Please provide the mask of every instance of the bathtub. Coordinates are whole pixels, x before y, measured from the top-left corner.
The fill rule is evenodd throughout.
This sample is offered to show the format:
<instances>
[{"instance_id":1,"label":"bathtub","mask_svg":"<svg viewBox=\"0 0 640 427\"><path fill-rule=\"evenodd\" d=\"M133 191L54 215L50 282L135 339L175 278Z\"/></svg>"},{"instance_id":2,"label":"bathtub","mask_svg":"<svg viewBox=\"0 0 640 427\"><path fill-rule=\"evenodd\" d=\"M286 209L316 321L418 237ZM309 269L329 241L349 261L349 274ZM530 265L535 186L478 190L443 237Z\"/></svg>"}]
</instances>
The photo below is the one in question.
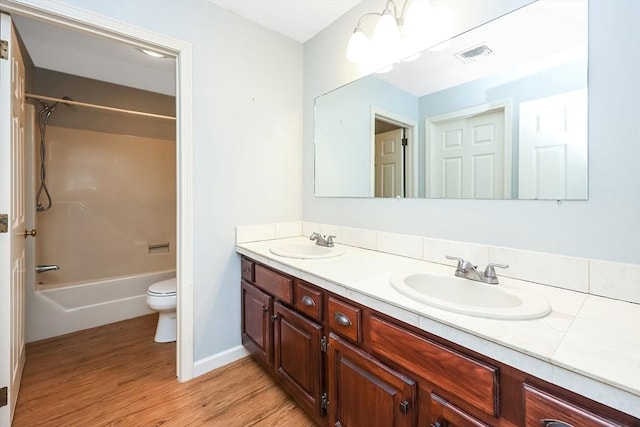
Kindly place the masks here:
<instances>
[{"instance_id":1,"label":"bathtub","mask_svg":"<svg viewBox=\"0 0 640 427\"><path fill-rule=\"evenodd\" d=\"M26 342L30 342L144 315L154 313L147 306L145 300L149 284L177 276L175 270L164 271L101 279L90 283L74 284L57 284L49 289L40 289L27 294Z\"/></svg>"}]
</instances>

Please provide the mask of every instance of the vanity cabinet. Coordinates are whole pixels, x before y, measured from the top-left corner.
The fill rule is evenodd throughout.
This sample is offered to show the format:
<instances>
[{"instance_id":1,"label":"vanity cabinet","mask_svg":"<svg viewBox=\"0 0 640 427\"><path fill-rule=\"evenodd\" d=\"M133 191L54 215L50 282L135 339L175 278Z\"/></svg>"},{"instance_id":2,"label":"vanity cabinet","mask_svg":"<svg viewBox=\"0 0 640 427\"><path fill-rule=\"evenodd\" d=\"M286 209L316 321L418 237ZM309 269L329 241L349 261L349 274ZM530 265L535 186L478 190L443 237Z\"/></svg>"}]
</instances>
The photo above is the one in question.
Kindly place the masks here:
<instances>
[{"instance_id":1,"label":"vanity cabinet","mask_svg":"<svg viewBox=\"0 0 640 427\"><path fill-rule=\"evenodd\" d=\"M279 383L317 423L322 424L324 413L322 396L324 392L324 365L322 349L323 338L322 311L324 294L313 286L243 258L242 265L241 299L242 303L242 343L258 362L263 365Z\"/></svg>"},{"instance_id":2,"label":"vanity cabinet","mask_svg":"<svg viewBox=\"0 0 640 427\"><path fill-rule=\"evenodd\" d=\"M320 426L361 427L429 426L434 427L543 427L640 426L640 420L573 393L467 349L346 298L243 257L242 262L242 342L253 355L309 414Z\"/></svg>"}]
</instances>

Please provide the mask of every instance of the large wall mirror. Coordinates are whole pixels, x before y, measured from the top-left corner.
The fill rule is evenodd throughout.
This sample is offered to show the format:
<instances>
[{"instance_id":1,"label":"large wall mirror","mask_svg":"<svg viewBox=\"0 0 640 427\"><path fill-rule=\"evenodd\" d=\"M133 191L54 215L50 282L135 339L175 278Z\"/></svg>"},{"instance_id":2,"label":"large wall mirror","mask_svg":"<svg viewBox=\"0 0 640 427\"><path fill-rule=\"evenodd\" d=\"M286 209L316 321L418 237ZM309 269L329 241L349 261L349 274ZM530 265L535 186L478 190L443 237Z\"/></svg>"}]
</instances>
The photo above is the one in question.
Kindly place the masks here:
<instances>
[{"instance_id":1,"label":"large wall mirror","mask_svg":"<svg viewBox=\"0 0 640 427\"><path fill-rule=\"evenodd\" d=\"M415 197L438 198L583 200L588 198L587 142L588 134L587 81L588 8L586 0L540 0L462 34L436 47L423 51L417 60L397 63L390 72L372 74L318 97L315 106L315 195L321 197Z\"/></svg>"}]
</instances>

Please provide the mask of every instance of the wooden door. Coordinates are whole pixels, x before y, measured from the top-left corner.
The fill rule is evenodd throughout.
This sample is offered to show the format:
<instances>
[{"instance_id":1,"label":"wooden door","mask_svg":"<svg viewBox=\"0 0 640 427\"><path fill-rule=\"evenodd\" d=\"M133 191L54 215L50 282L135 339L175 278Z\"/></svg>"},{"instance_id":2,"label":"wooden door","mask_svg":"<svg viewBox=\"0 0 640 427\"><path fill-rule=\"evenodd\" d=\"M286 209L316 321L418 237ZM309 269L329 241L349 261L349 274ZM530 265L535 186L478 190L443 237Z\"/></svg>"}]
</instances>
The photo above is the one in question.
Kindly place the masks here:
<instances>
[{"instance_id":1,"label":"wooden door","mask_svg":"<svg viewBox=\"0 0 640 427\"><path fill-rule=\"evenodd\" d=\"M435 140L433 141L432 156L430 163L431 172L431 197L440 198L465 198L500 199L511 196L506 193L505 178L505 159L504 110L500 109L465 118L459 118L437 123L434 130Z\"/></svg>"},{"instance_id":2,"label":"wooden door","mask_svg":"<svg viewBox=\"0 0 640 427\"><path fill-rule=\"evenodd\" d=\"M7 231L0 234L0 389L7 388L0 393L8 398L5 406L0 401L0 426L10 426L19 389L25 358L25 210L24 183L24 127L25 121L24 98L24 65L10 17L1 13L0 20L0 39L8 42L8 58L0 60L0 214L6 214L2 221Z\"/></svg>"},{"instance_id":3,"label":"wooden door","mask_svg":"<svg viewBox=\"0 0 640 427\"><path fill-rule=\"evenodd\" d=\"M414 381L391 369L346 341L331 333L328 348L328 389L329 425L340 427L407 427L417 425L416 396L416 385Z\"/></svg>"},{"instance_id":4,"label":"wooden door","mask_svg":"<svg viewBox=\"0 0 640 427\"><path fill-rule=\"evenodd\" d=\"M588 125L587 88L521 103L519 109L519 199L587 199L587 139Z\"/></svg>"},{"instance_id":5,"label":"wooden door","mask_svg":"<svg viewBox=\"0 0 640 427\"><path fill-rule=\"evenodd\" d=\"M242 318L242 344L254 355L255 359L266 367L273 367L273 352L272 329L271 317L272 315L272 297L242 279L241 286Z\"/></svg>"},{"instance_id":6,"label":"wooden door","mask_svg":"<svg viewBox=\"0 0 640 427\"><path fill-rule=\"evenodd\" d=\"M375 197L404 197L404 168L402 138L403 130L401 129L394 130L375 135Z\"/></svg>"},{"instance_id":7,"label":"wooden door","mask_svg":"<svg viewBox=\"0 0 640 427\"><path fill-rule=\"evenodd\" d=\"M276 375L282 380L282 385L293 396L296 401L318 420L323 416L321 401L323 372L322 371L322 354L321 350L322 326L285 307L277 301L274 305L275 320L274 325L274 358Z\"/></svg>"}]
</instances>

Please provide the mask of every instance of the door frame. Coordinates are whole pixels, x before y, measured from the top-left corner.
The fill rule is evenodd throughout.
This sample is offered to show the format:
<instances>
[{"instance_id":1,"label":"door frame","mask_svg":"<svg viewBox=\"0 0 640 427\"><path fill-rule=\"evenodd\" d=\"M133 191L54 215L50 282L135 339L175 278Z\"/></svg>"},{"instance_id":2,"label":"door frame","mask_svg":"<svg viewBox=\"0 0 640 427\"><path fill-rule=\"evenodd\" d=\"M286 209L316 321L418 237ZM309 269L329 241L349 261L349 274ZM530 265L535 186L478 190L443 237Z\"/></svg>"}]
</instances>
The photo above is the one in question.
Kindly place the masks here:
<instances>
[{"instance_id":1,"label":"door frame","mask_svg":"<svg viewBox=\"0 0 640 427\"><path fill-rule=\"evenodd\" d=\"M176 122L177 204L177 266L176 270L177 282L177 323L176 368L178 380L184 382L194 378L194 334L193 285L194 281L193 252L193 150L192 123L192 44L165 36L88 11L74 7L54 2L41 3L34 0L0 0L0 10L10 14L23 16L77 31L100 36L110 40L126 43L133 46L152 49L175 57L176 65Z\"/></svg>"},{"instance_id":2,"label":"door frame","mask_svg":"<svg viewBox=\"0 0 640 427\"><path fill-rule=\"evenodd\" d=\"M370 117L370 140L371 174L370 179L371 197L375 197L375 120L381 120L393 124L406 129L407 131L405 136L408 142L405 152L404 174L408 178L406 179L405 198L412 198L418 197L418 166L417 162L418 158L417 153L417 131L418 123L414 120L372 105Z\"/></svg>"},{"instance_id":3,"label":"door frame","mask_svg":"<svg viewBox=\"0 0 640 427\"><path fill-rule=\"evenodd\" d=\"M436 140L435 129L437 125L450 120L466 119L474 116L479 115L495 110L504 110L504 190L505 198L511 198L512 186L512 155L513 133L512 127L513 113L512 100L508 99L495 102L478 105L438 115L425 118L425 197L431 197L432 191L432 185L434 181L434 169L432 162L435 156L434 152L435 148L434 141Z\"/></svg>"}]
</instances>

